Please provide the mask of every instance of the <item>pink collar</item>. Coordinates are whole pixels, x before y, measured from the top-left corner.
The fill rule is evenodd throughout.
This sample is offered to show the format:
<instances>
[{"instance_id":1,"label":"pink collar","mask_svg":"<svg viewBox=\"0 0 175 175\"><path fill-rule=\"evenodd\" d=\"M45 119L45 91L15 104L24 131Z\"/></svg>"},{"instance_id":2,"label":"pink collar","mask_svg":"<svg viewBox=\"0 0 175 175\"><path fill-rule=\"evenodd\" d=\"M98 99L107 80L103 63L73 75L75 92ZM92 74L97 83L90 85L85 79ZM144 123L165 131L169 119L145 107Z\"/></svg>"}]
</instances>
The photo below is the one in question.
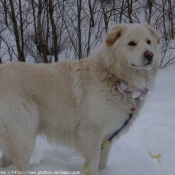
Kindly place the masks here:
<instances>
[{"instance_id":1,"label":"pink collar","mask_svg":"<svg viewBox=\"0 0 175 175\"><path fill-rule=\"evenodd\" d=\"M120 79L118 79L117 84L117 88L123 99L126 100L126 93L131 93L132 98L136 99L140 97L141 97L141 98L149 92L149 89L147 88L142 89L144 90L134 90L130 91L128 88L128 83Z\"/></svg>"},{"instance_id":2,"label":"pink collar","mask_svg":"<svg viewBox=\"0 0 175 175\"><path fill-rule=\"evenodd\" d=\"M149 90L148 88L144 88L143 90L134 90L130 91L128 88L128 83L124 81L119 79L117 82L117 88L123 99L126 100L126 93L130 93L133 99L134 98L135 100L139 98L142 100L144 95L145 95L147 94ZM132 114L136 109L136 101L135 103L130 109Z\"/></svg>"}]
</instances>

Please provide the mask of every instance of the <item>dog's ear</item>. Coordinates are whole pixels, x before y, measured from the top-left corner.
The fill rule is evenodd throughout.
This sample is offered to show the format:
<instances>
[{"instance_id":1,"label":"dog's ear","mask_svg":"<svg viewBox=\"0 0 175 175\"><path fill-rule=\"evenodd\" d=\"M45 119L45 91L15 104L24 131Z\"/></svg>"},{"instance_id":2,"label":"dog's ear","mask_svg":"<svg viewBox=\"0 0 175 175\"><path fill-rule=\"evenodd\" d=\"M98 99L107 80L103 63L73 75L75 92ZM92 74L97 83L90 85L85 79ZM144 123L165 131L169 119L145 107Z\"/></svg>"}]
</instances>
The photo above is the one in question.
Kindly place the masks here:
<instances>
[{"instance_id":1,"label":"dog's ear","mask_svg":"<svg viewBox=\"0 0 175 175\"><path fill-rule=\"evenodd\" d=\"M157 43L160 44L160 38L156 30L154 29L149 25L147 24L149 23L143 23L143 26L147 28L150 32L156 39Z\"/></svg>"},{"instance_id":2,"label":"dog's ear","mask_svg":"<svg viewBox=\"0 0 175 175\"><path fill-rule=\"evenodd\" d=\"M106 36L106 42L108 46L112 46L117 39L121 36L123 29L123 27L119 25L116 26L110 29Z\"/></svg>"}]
</instances>

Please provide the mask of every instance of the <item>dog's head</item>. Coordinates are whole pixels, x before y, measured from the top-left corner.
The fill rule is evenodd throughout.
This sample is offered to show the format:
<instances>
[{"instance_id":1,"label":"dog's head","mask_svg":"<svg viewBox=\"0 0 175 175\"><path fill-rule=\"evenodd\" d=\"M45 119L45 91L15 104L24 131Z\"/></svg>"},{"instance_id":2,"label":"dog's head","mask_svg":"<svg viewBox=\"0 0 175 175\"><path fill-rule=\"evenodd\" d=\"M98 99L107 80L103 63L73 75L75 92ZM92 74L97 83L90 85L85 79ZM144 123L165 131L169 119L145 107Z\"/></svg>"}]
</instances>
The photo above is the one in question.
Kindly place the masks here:
<instances>
[{"instance_id":1,"label":"dog's head","mask_svg":"<svg viewBox=\"0 0 175 175\"><path fill-rule=\"evenodd\" d=\"M98 54L99 54L104 66L106 70L114 75L119 78L124 80L133 86L133 87L141 89L146 87L148 88L152 86L154 81L154 78L157 72L159 64L159 58L160 58L158 46L160 42L160 38L156 31L147 24L143 23L144 24L119 24L110 29L106 36L106 38L102 46L99 50Z\"/></svg>"},{"instance_id":2,"label":"dog's head","mask_svg":"<svg viewBox=\"0 0 175 175\"><path fill-rule=\"evenodd\" d=\"M160 41L159 37L156 31L147 24L143 23L144 24L121 24L117 25L109 30L109 32L107 33L105 42L108 48L113 55L112 57L113 59L118 59L118 61L124 65L131 68L136 69L142 69L151 70L155 63L156 65L159 60L158 51L158 45ZM110 61L115 62L115 60Z\"/></svg>"}]
</instances>

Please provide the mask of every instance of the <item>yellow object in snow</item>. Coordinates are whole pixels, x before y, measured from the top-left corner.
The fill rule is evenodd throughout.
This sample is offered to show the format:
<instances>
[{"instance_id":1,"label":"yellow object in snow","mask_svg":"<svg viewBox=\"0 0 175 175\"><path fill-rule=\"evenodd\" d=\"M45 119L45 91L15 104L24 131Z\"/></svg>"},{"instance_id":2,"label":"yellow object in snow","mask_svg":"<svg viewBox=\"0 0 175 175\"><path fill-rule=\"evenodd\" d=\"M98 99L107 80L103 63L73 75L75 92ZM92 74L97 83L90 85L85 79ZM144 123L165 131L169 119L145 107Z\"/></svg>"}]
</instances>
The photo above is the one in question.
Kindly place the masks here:
<instances>
[{"instance_id":1,"label":"yellow object in snow","mask_svg":"<svg viewBox=\"0 0 175 175\"><path fill-rule=\"evenodd\" d=\"M150 157L155 158L157 159L159 163L163 163L160 161L161 154L159 154L156 156L155 156L151 154L153 153L149 152Z\"/></svg>"}]
</instances>

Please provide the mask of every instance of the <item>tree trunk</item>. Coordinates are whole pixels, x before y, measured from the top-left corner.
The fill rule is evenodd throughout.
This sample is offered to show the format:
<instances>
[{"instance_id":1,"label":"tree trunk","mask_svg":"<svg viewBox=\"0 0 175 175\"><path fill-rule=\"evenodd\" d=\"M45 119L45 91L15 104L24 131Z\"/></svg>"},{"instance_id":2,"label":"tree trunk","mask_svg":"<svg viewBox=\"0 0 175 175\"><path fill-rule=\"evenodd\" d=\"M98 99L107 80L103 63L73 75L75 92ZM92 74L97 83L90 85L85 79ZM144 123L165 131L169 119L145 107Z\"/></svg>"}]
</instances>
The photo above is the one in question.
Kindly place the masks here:
<instances>
[{"instance_id":1,"label":"tree trunk","mask_svg":"<svg viewBox=\"0 0 175 175\"><path fill-rule=\"evenodd\" d=\"M23 35L24 37L23 30L23 19L22 14L23 16L22 11L21 0L19 0L19 7L20 21L20 29L21 43L21 50L23 57L24 55L24 42Z\"/></svg>"},{"instance_id":2,"label":"tree trunk","mask_svg":"<svg viewBox=\"0 0 175 175\"><path fill-rule=\"evenodd\" d=\"M128 10L128 14L129 22L132 23L133 23L132 18L132 0L130 4L130 0L127 0L127 4L128 8L127 6Z\"/></svg>"},{"instance_id":3,"label":"tree trunk","mask_svg":"<svg viewBox=\"0 0 175 175\"><path fill-rule=\"evenodd\" d=\"M9 0L10 4L11 12L11 16L13 24L13 26L15 37L17 47L18 59L20 61L25 62L24 56L22 50L21 52L20 43L20 37L19 36L17 23L16 18L14 7L13 0Z\"/></svg>"},{"instance_id":4,"label":"tree trunk","mask_svg":"<svg viewBox=\"0 0 175 175\"><path fill-rule=\"evenodd\" d=\"M90 13L90 21L91 27L95 27L94 19L93 8L92 10L91 0L88 0L89 9Z\"/></svg>"},{"instance_id":5,"label":"tree trunk","mask_svg":"<svg viewBox=\"0 0 175 175\"><path fill-rule=\"evenodd\" d=\"M152 10L153 3L152 0L148 0L148 7L149 11L148 24L152 23L151 22Z\"/></svg>"},{"instance_id":6,"label":"tree trunk","mask_svg":"<svg viewBox=\"0 0 175 175\"><path fill-rule=\"evenodd\" d=\"M169 8L169 18L171 25L171 39L174 39L174 28L173 15L173 8L171 2L171 0L168 0Z\"/></svg>"},{"instance_id":7,"label":"tree trunk","mask_svg":"<svg viewBox=\"0 0 175 175\"><path fill-rule=\"evenodd\" d=\"M58 40L57 34L56 27L53 15L53 4L52 0L49 0L49 11L51 23L52 28L53 42L54 43L53 46L54 50L54 54L55 62L59 61L58 60L58 47L57 38Z\"/></svg>"},{"instance_id":8,"label":"tree trunk","mask_svg":"<svg viewBox=\"0 0 175 175\"><path fill-rule=\"evenodd\" d=\"M78 16L78 58L79 60L82 59L82 39L81 36L82 38L81 33L81 16L82 4L82 0L77 0L77 4Z\"/></svg>"},{"instance_id":9,"label":"tree trunk","mask_svg":"<svg viewBox=\"0 0 175 175\"><path fill-rule=\"evenodd\" d=\"M38 7L38 14L37 29L37 34L39 43L38 44L38 50L42 53L43 57L43 61L44 63L48 63L47 56L47 51L46 46L43 40L42 35L42 29L41 22L42 8L42 0L37 1L39 2Z\"/></svg>"}]
</instances>

